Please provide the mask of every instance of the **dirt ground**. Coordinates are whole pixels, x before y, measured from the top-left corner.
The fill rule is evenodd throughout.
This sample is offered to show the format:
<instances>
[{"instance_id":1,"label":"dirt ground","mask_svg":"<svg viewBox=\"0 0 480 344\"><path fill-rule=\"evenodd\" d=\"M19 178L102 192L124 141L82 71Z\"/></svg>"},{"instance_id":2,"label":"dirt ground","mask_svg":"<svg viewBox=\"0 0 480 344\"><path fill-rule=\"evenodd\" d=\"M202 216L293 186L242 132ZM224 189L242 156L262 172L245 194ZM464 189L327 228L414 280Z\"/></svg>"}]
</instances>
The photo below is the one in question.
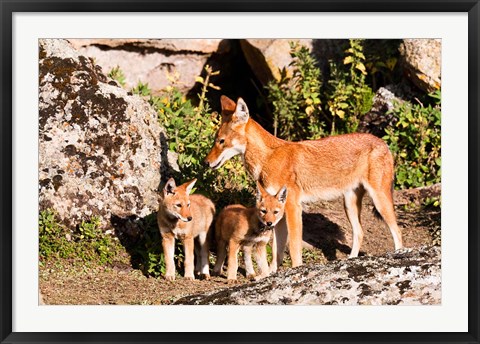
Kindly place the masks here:
<instances>
[{"instance_id":1,"label":"dirt ground","mask_svg":"<svg viewBox=\"0 0 480 344\"><path fill-rule=\"evenodd\" d=\"M91 304L95 305L112 304L135 304L146 305L169 304L180 298L185 296L228 287L225 276L213 277L209 281L204 280L186 281L180 276L173 282L160 278L146 277L138 270L133 269L129 264L129 256L125 251L114 263L106 267L66 266L64 262L50 263L40 268L39 273L40 288L45 304ZM304 263L324 264L335 259L346 259L350 251L351 239L351 229L345 214L342 200L304 205L303 217L304 235L304 248L303 253ZM440 208L420 206L425 198L440 194L440 186L436 185L432 187L394 192L398 222L403 234L404 245L410 248L433 244L432 233L440 229ZM367 195L363 200L362 223L365 233L360 255L379 255L394 249L393 241L387 226L373 215L373 207L370 199ZM237 283L248 283L243 269L239 269L239 278ZM281 269L289 268L288 253L285 262Z\"/></svg>"}]
</instances>

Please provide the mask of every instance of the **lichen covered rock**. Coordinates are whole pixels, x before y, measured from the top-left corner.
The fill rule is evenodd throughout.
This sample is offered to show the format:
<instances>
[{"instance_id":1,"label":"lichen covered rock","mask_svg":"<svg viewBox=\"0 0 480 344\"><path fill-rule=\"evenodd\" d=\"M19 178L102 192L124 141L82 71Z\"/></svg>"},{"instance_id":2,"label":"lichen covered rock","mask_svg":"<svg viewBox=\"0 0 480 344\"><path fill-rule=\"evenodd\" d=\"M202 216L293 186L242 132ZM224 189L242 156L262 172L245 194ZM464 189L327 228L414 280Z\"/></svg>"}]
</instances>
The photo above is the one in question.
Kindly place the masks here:
<instances>
[{"instance_id":1,"label":"lichen covered rock","mask_svg":"<svg viewBox=\"0 0 480 344\"><path fill-rule=\"evenodd\" d=\"M387 87L380 87L377 91L373 99L373 105L369 112L364 115L361 119L358 129L359 132L367 132L379 137L385 136L385 128L390 127L397 122L395 118L389 111L393 110L395 102L401 102L401 99L392 92L392 90Z\"/></svg>"},{"instance_id":2,"label":"lichen covered rock","mask_svg":"<svg viewBox=\"0 0 480 344\"><path fill-rule=\"evenodd\" d=\"M429 93L441 88L441 55L442 44L440 39L404 39L400 47L400 51L405 74L417 87Z\"/></svg>"},{"instance_id":3,"label":"lichen covered rock","mask_svg":"<svg viewBox=\"0 0 480 344\"><path fill-rule=\"evenodd\" d=\"M119 66L125 77L125 87L129 89L137 86L138 82L147 83L153 92L158 92L171 84L168 75L174 78L178 78L175 85L181 92L187 92L196 84L196 77L202 73L205 63L215 54L223 55L228 52L230 48L228 40L216 39L68 39L81 54L95 59L96 63L100 65L106 73Z\"/></svg>"},{"instance_id":4,"label":"lichen covered rock","mask_svg":"<svg viewBox=\"0 0 480 344\"><path fill-rule=\"evenodd\" d=\"M134 216L143 217L156 210L158 204L156 190L159 184L161 172L168 168L166 148L161 145L163 132L157 121L157 114L147 102L138 96L128 94L102 73L101 68L93 64L91 60L77 53L67 41L58 39L44 39L39 42L39 191L40 210L52 207L66 226L74 227L82 220L95 216L101 217L103 227L108 227L112 214L121 217Z\"/></svg>"},{"instance_id":5,"label":"lichen covered rock","mask_svg":"<svg viewBox=\"0 0 480 344\"><path fill-rule=\"evenodd\" d=\"M291 269L286 269L260 281L207 294L188 296L178 300L175 304L206 305L262 305L266 304L283 305L405 305L426 305L441 304L441 256L439 246L411 250L406 249L379 257L370 256L337 261L324 265L306 265Z\"/></svg>"}]
</instances>

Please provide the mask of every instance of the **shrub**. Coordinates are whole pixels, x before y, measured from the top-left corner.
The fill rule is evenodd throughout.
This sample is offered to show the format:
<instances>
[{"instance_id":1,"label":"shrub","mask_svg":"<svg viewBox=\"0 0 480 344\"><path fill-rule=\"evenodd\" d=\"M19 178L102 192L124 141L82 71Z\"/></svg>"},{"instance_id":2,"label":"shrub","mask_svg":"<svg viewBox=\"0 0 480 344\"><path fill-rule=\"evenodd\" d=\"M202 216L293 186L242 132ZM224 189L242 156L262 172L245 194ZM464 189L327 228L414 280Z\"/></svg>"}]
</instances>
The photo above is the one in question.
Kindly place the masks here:
<instances>
[{"instance_id":1,"label":"shrub","mask_svg":"<svg viewBox=\"0 0 480 344\"><path fill-rule=\"evenodd\" d=\"M293 59L290 65L293 70L292 75L288 75L286 67L279 71L281 76L279 81L273 80L267 85L268 95L268 100L273 106L274 121L273 125L274 129L274 135L293 141L301 140L307 138L316 138L324 136L324 124L319 120L322 114L320 95L321 77L321 73L314 58L311 55L306 47L297 44L291 41L290 46L291 49L290 54Z\"/></svg>"},{"instance_id":2,"label":"shrub","mask_svg":"<svg viewBox=\"0 0 480 344\"><path fill-rule=\"evenodd\" d=\"M343 61L343 65L338 66L330 61L331 77L328 83L330 87L327 97L328 108L332 117L331 134L338 133L350 133L356 131L361 117L371 109L373 102L374 92L366 83L366 79L367 71L365 65L365 56L363 53L362 40L350 40L350 47L345 51L346 55ZM337 118L341 120L336 126Z\"/></svg>"},{"instance_id":3,"label":"shrub","mask_svg":"<svg viewBox=\"0 0 480 344\"><path fill-rule=\"evenodd\" d=\"M386 128L386 134L383 138L388 144L395 158L396 172L396 186L399 188L407 188L424 186L433 184L441 181L441 93L439 91L430 95L434 100L434 105L425 106L421 103L415 104L408 102L402 102L396 103L394 108L391 112L397 120L395 128Z\"/></svg>"},{"instance_id":4,"label":"shrub","mask_svg":"<svg viewBox=\"0 0 480 344\"><path fill-rule=\"evenodd\" d=\"M273 106L274 120L274 134L290 141L319 138L328 135L355 132L358 126L361 116L370 110L373 103L374 92L366 82L367 71L365 66L366 60L363 50L363 40L350 40L342 63L330 62L330 74L323 78L315 59L306 47L291 42L292 73L290 77L284 67L280 72L281 77L279 81L273 80L267 85L268 99Z\"/></svg>"},{"instance_id":5,"label":"shrub","mask_svg":"<svg viewBox=\"0 0 480 344\"><path fill-rule=\"evenodd\" d=\"M164 127L169 138L169 150L176 152L178 156L178 164L181 170L175 177L178 184L194 178L198 179L194 189L209 197L216 203L217 207L231 203L251 203L253 188L253 182L246 173L240 160L236 158L229 161L219 170L213 171L202 162L213 145L214 138L219 125L219 117L217 113L211 111L207 96L208 88L219 88L211 82L211 78L219 73L207 65L205 69L205 77L197 77L197 82L202 83L202 90L198 97L197 107L174 86L178 79L174 76L170 77L173 85L167 88L164 93L157 96L150 96L150 102L158 111L160 124Z\"/></svg>"},{"instance_id":6,"label":"shrub","mask_svg":"<svg viewBox=\"0 0 480 344\"><path fill-rule=\"evenodd\" d=\"M369 50L368 59L364 53L365 40L354 39L349 41L341 63L330 61L329 74L322 76L315 60L306 47L291 43L292 68L293 72L290 77L285 68L281 70L281 77L279 81L272 81L267 85L268 99L273 108L275 135L291 141L324 137L328 135L355 132L363 115L370 111L373 104L374 91L368 82L377 83L378 79L391 80L398 74L395 68L397 64L396 49L392 44L386 46L387 53L382 57L379 51ZM405 188L429 185L440 181L441 171L440 123L441 115L440 106L441 96L438 92L430 95L434 103L424 106L420 103L414 105L407 101L396 104L391 113L397 120L395 128L386 128L384 137L395 157L396 169L396 188Z\"/></svg>"}]
</instances>

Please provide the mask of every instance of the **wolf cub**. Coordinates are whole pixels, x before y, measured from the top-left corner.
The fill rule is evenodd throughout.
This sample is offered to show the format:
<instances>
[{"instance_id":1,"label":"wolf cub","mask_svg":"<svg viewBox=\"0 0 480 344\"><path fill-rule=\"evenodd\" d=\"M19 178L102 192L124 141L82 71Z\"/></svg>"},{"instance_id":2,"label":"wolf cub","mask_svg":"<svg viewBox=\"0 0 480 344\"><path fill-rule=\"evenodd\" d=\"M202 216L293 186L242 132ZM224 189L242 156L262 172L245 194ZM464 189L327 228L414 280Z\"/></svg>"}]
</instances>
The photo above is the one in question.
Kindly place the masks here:
<instances>
[{"instance_id":1,"label":"wolf cub","mask_svg":"<svg viewBox=\"0 0 480 344\"><path fill-rule=\"evenodd\" d=\"M183 242L185 258L184 265L184 279L195 279L194 270L194 250L196 258L195 272L201 275L204 279L209 279L209 231L215 212L215 207L211 200L201 195L195 194L189 195L197 179L195 179L177 187L173 178L170 178L166 184L160 197L160 203L157 218L159 228L162 238L162 243L166 266L165 278L168 280L175 280L174 250L175 248L175 240L179 239Z\"/></svg>"},{"instance_id":2,"label":"wolf cub","mask_svg":"<svg viewBox=\"0 0 480 344\"><path fill-rule=\"evenodd\" d=\"M282 187L278 193L274 196L267 193L261 185L257 183L256 207L247 208L241 205L230 205L224 208L219 214L215 224L215 235L217 243L217 260L213 270L213 274L217 275L221 274L228 247L228 257L227 280L230 283L235 281L237 277L238 263L237 256L240 248L243 249L247 278L256 279L266 277L269 273L266 250L266 246L271 236L272 230L284 214L284 209L287 196L287 190L286 186ZM256 277L252 261L251 252L255 245L255 259L260 271L260 275Z\"/></svg>"}]
</instances>

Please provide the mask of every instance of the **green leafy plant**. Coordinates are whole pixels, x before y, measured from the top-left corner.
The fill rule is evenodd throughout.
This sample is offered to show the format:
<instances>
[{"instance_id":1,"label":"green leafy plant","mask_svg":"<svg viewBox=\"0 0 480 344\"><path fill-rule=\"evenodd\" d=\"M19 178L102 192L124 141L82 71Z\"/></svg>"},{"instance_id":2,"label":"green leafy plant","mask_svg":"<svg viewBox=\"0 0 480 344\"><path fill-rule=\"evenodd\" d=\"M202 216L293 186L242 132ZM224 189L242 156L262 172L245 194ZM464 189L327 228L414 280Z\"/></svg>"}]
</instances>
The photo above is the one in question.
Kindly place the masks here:
<instances>
[{"instance_id":1,"label":"green leafy plant","mask_svg":"<svg viewBox=\"0 0 480 344\"><path fill-rule=\"evenodd\" d=\"M359 124L361 117L371 109L373 102L374 92L367 82L366 58L363 52L363 40L350 40L343 59L342 63L330 61L330 74L323 77L315 59L307 48L296 43L291 43L291 52L292 62L290 66L293 71L290 76L286 67L280 71L280 79L271 81L267 86L268 94L268 101L273 105L274 123L274 134L278 136L291 141L320 138L328 135L355 132Z\"/></svg>"},{"instance_id":2,"label":"green leafy plant","mask_svg":"<svg viewBox=\"0 0 480 344\"><path fill-rule=\"evenodd\" d=\"M307 48L294 42L290 42L290 54L293 60L290 65L293 70L292 75L289 75L286 68L280 69L280 80L272 80L267 86L269 102L273 105L274 121L274 135L279 136L294 141L309 138L317 138L323 136L323 128L324 126L320 120L321 113L322 115L320 94L321 80L321 73L316 61Z\"/></svg>"},{"instance_id":3,"label":"green leafy plant","mask_svg":"<svg viewBox=\"0 0 480 344\"><path fill-rule=\"evenodd\" d=\"M103 233L100 227L101 223L100 218L94 216L88 221L82 221L78 228L78 230L73 237L74 241L83 245L86 246L84 252L93 251L101 264L105 264L111 262L111 259L116 253L115 245L113 245L112 237ZM92 260L95 258L88 255L83 256L88 259Z\"/></svg>"},{"instance_id":4,"label":"green leafy plant","mask_svg":"<svg viewBox=\"0 0 480 344\"><path fill-rule=\"evenodd\" d=\"M394 84L400 82L402 77L402 72L400 68L398 68L399 52L399 46L403 40L400 39L368 39L363 41L364 52L366 59L365 64L368 74L369 83L374 91L382 85Z\"/></svg>"},{"instance_id":5,"label":"green leafy plant","mask_svg":"<svg viewBox=\"0 0 480 344\"><path fill-rule=\"evenodd\" d=\"M440 221L432 221L431 225L429 229L430 234L432 237L432 241L433 245L437 245L440 246L441 244L441 230ZM427 211L433 209L438 211L441 207L441 196L434 196L430 197L427 197L427 198L423 200L423 206ZM436 215L439 216L441 215Z\"/></svg>"},{"instance_id":6,"label":"green leafy plant","mask_svg":"<svg viewBox=\"0 0 480 344\"><path fill-rule=\"evenodd\" d=\"M430 96L434 99L434 105L429 104L425 107L422 103L414 104L407 102L397 103L391 112L397 120L395 128L386 128L386 134L383 138L388 144L395 157L396 173L396 186L399 188L407 188L431 185L441 181L441 108L440 104L441 94L439 90Z\"/></svg>"},{"instance_id":7,"label":"green leafy plant","mask_svg":"<svg viewBox=\"0 0 480 344\"><path fill-rule=\"evenodd\" d=\"M373 50L366 40L350 39L340 62L333 60L329 61L329 74L322 75L314 58L306 47L291 42L291 55L293 59L290 66L293 71L290 76L286 68L280 69L280 79L271 81L267 86L268 101L273 106L275 135L291 141L318 138L329 135L356 132L361 119L373 106L374 88L369 82L376 83L377 79L393 80L397 63L398 48L393 44L387 44L385 54ZM390 112L396 120L396 125L386 129L384 138L395 156L396 170L396 188L405 188L429 185L440 181L441 171L440 123L441 113L440 105L441 97L440 92L434 92L425 106L419 102L413 106L409 101L396 104L394 109ZM364 54L365 46L370 47L369 54Z\"/></svg>"},{"instance_id":8,"label":"green leafy plant","mask_svg":"<svg viewBox=\"0 0 480 344\"><path fill-rule=\"evenodd\" d=\"M158 111L160 123L165 129L169 138L169 150L176 152L178 156L178 164L181 172L175 176L177 184L197 177L195 190L208 196L219 206L230 203L244 203L250 201L253 190L253 182L247 175L240 160L235 158L229 161L217 171L213 171L202 162L212 147L214 138L219 125L219 117L217 113L211 111L207 96L209 88L220 89L210 80L219 73L207 65L205 69L205 76L196 79L202 86L201 91L198 95L198 105L196 106L179 91L175 86L177 79L175 75L170 76L173 86L167 87L164 93L157 96L150 96L150 102Z\"/></svg>"},{"instance_id":9,"label":"green leafy plant","mask_svg":"<svg viewBox=\"0 0 480 344\"><path fill-rule=\"evenodd\" d=\"M330 94L327 102L329 111L333 117L331 128L331 133L347 133L356 131L361 117L371 109L373 102L374 92L366 82L367 71L365 65L366 60L363 51L362 40L356 40L352 39L349 41L350 47L344 52L346 53L342 66L338 66L330 61L331 75L331 79L327 82L330 86ZM337 117L340 121L336 128Z\"/></svg>"},{"instance_id":10,"label":"green leafy plant","mask_svg":"<svg viewBox=\"0 0 480 344\"><path fill-rule=\"evenodd\" d=\"M126 82L125 76L123 72L118 65L116 67L112 68L108 74L108 77L113 78L111 79L115 80L123 87L125 86Z\"/></svg>"},{"instance_id":11,"label":"green leafy plant","mask_svg":"<svg viewBox=\"0 0 480 344\"><path fill-rule=\"evenodd\" d=\"M39 253L40 259L45 260L54 257L66 258L73 254L75 251L68 241L68 234L62 225L57 222L55 214L51 209L40 211L39 218Z\"/></svg>"},{"instance_id":12,"label":"green leafy plant","mask_svg":"<svg viewBox=\"0 0 480 344\"><path fill-rule=\"evenodd\" d=\"M432 207L434 208L441 207L441 197L439 196L435 196L437 197L428 197L423 200L423 206L426 207Z\"/></svg>"},{"instance_id":13,"label":"green leafy plant","mask_svg":"<svg viewBox=\"0 0 480 344\"><path fill-rule=\"evenodd\" d=\"M102 265L109 263L118 251L119 246L110 235L103 233L100 227L101 223L99 217L93 217L88 221L82 221L76 230L70 231L58 222L55 212L51 209L47 209L40 212L39 217L39 256L41 261L57 258L69 259L74 261L78 260L85 262L96 263Z\"/></svg>"},{"instance_id":14,"label":"green leafy plant","mask_svg":"<svg viewBox=\"0 0 480 344\"><path fill-rule=\"evenodd\" d=\"M137 86L135 87L131 90L133 94L137 94L141 96L147 96L151 95L151 91L148 85L148 83L144 84L142 82L138 82Z\"/></svg>"}]
</instances>

